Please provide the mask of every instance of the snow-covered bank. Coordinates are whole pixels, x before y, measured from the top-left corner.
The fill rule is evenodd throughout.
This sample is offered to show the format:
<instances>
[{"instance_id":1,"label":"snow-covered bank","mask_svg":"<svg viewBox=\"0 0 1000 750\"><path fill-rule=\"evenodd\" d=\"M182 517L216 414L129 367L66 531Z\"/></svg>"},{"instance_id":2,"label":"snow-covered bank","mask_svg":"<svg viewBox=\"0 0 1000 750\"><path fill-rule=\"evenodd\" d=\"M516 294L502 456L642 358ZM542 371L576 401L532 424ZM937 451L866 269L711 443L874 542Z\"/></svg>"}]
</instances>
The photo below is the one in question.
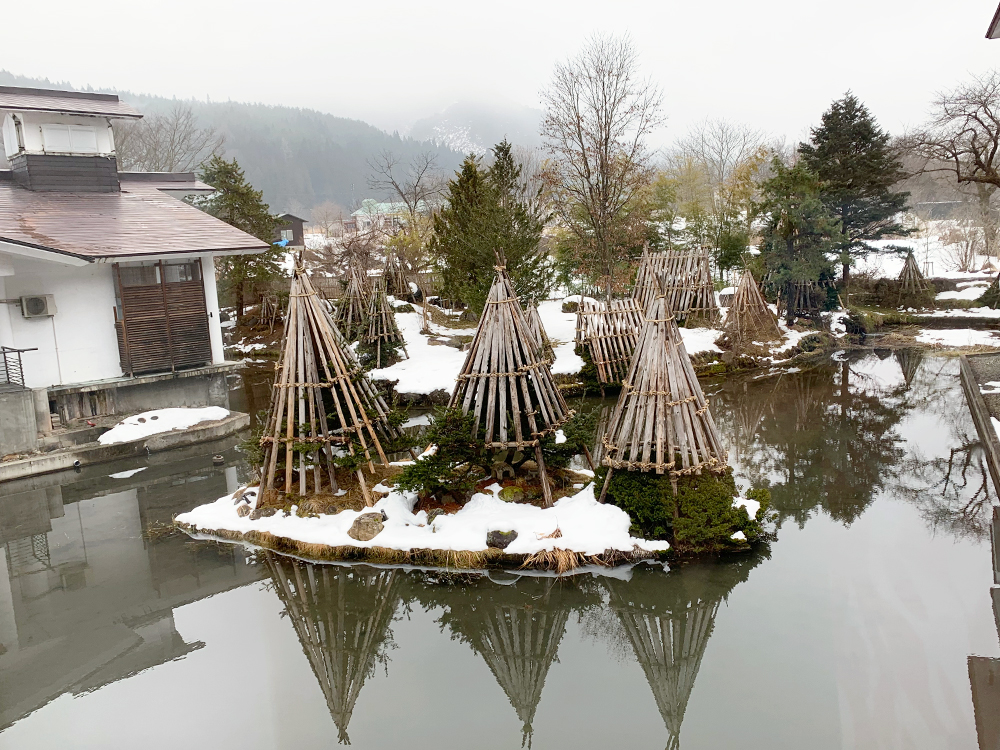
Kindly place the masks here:
<instances>
[{"instance_id":1,"label":"snow-covered bank","mask_svg":"<svg viewBox=\"0 0 1000 750\"><path fill-rule=\"evenodd\" d=\"M190 428L203 422L223 420L230 415L229 410L221 407L202 407L200 408L168 408L144 412L124 419L111 429L98 437L98 443L105 445L122 443L140 439L157 434Z\"/></svg>"},{"instance_id":2,"label":"snow-covered bank","mask_svg":"<svg viewBox=\"0 0 1000 750\"><path fill-rule=\"evenodd\" d=\"M971 329L950 329L930 330L924 329L914 338L919 343L958 348L983 346L1000 348L1000 339L995 332Z\"/></svg>"},{"instance_id":3,"label":"snow-covered bank","mask_svg":"<svg viewBox=\"0 0 1000 750\"><path fill-rule=\"evenodd\" d=\"M206 532L267 533L306 544L332 547L380 548L403 551L430 550L461 552L482 552L487 550L486 536L489 531L517 531L517 536L503 552L510 555L529 555L545 551L564 550L590 556L603 554L610 550L625 553L666 551L669 547L668 542L637 539L628 534L631 523L628 514L616 507L595 501L593 484L589 484L575 495L561 499L548 509L525 504L504 502L495 493L500 485L493 485L486 493L478 493L456 513L437 516L429 526L426 511L413 512L417 495L393 490L366 511L345 510L337 514L306 517L281 513L255 520L237 513L238 507L230 494L179 516L174 520L192 530ZM358 541L347 534L359 514L385 511L384 528L369 542Z\"/></svg>"},{"instance_id":4,"label":"snow-covered bank","mask_svg":"<svg viewBox=\"0 0 1000 750\"><path fill-rule=\"evenodd\" d=\"M397 324L405 340L408 358L387 368L372 370L368 375L374 380L399 380L395 390L400 393L429 394L437 390L452 391L466 357L466 353L447 345L432 345L429 338L421 334L422 321L421 312L395 314Z\"/></svg>"}]
</instances>

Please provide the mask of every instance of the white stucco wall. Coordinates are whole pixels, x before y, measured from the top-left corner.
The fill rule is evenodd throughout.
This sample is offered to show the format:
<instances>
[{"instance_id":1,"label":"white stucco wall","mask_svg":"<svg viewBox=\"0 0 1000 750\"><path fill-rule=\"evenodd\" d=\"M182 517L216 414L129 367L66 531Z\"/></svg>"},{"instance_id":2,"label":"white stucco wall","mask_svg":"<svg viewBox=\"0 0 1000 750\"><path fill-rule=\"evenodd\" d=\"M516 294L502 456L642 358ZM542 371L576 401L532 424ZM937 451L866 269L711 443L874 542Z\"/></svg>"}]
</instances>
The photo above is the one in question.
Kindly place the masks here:
<instances>
[{"instance_id":1,"label":"white stucco wall","mask_svg":"<svg viewBox=\"0 0 1000 750\"><path fill-rule=\"evenodd\" d=\"M25 353L23 357L26 385L34 388L112 378L122 376L114 324L115 297L112 265L108 264L93 264L83 267L66 266L56 263L8 255L0 251L0 267L7 265L13 269L13 275L4 277L4 291L7 298L17 298L25 295L52 294L57 312L53 317L25 319L18 305L7 306L13 335L13 346L17 348L37 347L38 351Z\"/></svg>"},{"instance_id":2,"label":"white stucco wall","mask_svg":"<svg viewBox=\"0 0 1000 750\"><path fill-rule=\"evenodd\" d=\"M26 153L66 153L111 155L115 153L113 135L109 119L105 117L69 115L54 113L32 112L21 112L16 115L9 113L4 116L2 131L5 151L8 159L19 152L21 145ZM14 115L19 119L23 144L17 142ZM71 135L69 131L74 128L78 131ZM55 130L46 130L51 125ZM46 132L50 137L46 143ZM78 141L74 147L73 141Z\"/></svg>"},{"instance_id":3,"label":"white stucco wall","mask_svg":"<svg viewBox=\"0 0 1000 750\"><path fill-rule=\"evenodd\" d=\"M214 258L213 254L204 254L200 256L201 260L207 310L209 318L209 327L213 364L225 362L223 336L221 326Z\"/></svg>"}]
</instances>

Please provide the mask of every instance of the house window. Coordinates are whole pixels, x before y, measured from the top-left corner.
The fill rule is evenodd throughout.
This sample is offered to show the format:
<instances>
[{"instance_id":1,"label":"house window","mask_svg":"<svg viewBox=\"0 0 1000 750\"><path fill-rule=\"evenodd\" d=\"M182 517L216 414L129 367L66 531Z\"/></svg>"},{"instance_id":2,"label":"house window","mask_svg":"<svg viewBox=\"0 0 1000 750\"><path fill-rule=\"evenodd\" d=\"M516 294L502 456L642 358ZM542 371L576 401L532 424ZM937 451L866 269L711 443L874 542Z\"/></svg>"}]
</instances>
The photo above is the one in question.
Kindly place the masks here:
<instances>
[{"instance_id":1,"label":"house window","mask_svg":"<svg viewBox=\"0 0 1000 750\"><path fill-rule=\"evenodd\" d=\"M85 126L49 123L41 125L43 148L46 152L69 153L98 153L96 129L90 126Z\"/></svg>"},{"instance_id":2,"label":"house window","mask_svg":"<svg viewBox=\"0 0 1000 750\"><path fill-rule=\"evenodd\" d=\"M163 268L165 283L197 282L201 280L200 265L197 261L191 261L189 262L164 264Z\"/></svg>"},{"instance_id":3,"label":"house window","mask_svg":"<svg viewBox=\"0 0 1000 750\"><path fill-rule=\"evenodd\" d=\"M140 264L121 264L119 268L120 270L121 286L126 287L160 285L160 269L159 264L151 263L139 265Z\"/></svg>"},{"instance_id":4,"label":"house window","mask_svg":"<svg viewBox=\"0 0 1000 750\"><path fill-rule=\"evenodd\" d=\"M290 242L294 240L294 229L283 229L280 231L281 239Z\"/></svg>"}]
</instances>

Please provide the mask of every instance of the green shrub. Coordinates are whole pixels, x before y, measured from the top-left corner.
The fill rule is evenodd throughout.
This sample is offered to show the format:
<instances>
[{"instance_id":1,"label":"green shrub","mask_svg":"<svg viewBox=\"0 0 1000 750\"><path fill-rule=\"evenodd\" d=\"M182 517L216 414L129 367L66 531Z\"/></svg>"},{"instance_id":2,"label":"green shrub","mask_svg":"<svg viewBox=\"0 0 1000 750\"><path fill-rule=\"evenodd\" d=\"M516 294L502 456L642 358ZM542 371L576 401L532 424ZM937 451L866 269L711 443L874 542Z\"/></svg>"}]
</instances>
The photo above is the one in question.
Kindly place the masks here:
<instances>
[{"instance_id":1,"label":"green shrub","mask_svg":"<svg viewBox=\"0 0 1000 750\"><path fill-rule=\"evenodd\" d=\"M574 313L578 312L579 307L579 303L575 301L564 301L561 307L561 311L564 313Z\"/></svg>"},{"instance_id":2,"label":"green shrub","mask_svg":"<svg viewBox=\"0 0 1000 750\"><path fill-rule=\"evenodd\" d=\"M359 363L364 370L381 369L392 365L402 360L402 343L397 341L383 340L380 348L381 358L379 358L379 347L370 342L361 342L358 347L357 354Z\"/></svg>"},{"instance_id":3,"label":"green shrub","mask_svg":"<svg viewBox=\"0 0 1000 750\"><path fill-rule=\"evenodd\" d=\"M434 415L424 438L436 447L435 452L408 465L396 479L396 486L405 491L416 491L420 497L439 496L446 493L464 495L471 492L477 481L488 473L488 456L481 443L471 437L474 418L471 414L463 414L460 408L445 408Z\"/></svg>"},{"instance_id":4,"label":"green shrub","mask_svg":"<svg viewBox=\"0 0 1000 750\"><path fill-rule=\"evenodd\" d=\"M564 424L561 429L566 439L563 443L557 445L554 435L549 435L543 438L541 446L544 460L547 467L554 469L567 467L574 456L581 454L585 448L590 448L594 442L599 416L599 410L595 408L579 411Z\"/></svg>"}]
</instances>

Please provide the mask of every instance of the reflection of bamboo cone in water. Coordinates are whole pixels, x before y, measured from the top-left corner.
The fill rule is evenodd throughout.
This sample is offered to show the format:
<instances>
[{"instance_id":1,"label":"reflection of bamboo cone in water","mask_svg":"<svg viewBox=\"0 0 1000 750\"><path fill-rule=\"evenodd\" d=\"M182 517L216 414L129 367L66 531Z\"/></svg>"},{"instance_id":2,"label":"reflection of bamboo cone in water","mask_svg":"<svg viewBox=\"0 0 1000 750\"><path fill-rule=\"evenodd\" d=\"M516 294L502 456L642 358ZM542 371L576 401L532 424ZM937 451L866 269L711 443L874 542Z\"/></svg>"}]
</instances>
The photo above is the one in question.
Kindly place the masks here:
<instances>
[{"instance_id":1,"label":"reflection of bamboo cone in water","mask_svg":"<svg viewBox=\"0 0 1000 750\"><path fill-rule=\"evenodd\" d=\"M611 607L615 610L646 676L659 711L669 734L667 749L678 748L680 731L686 709L714 623L721 599L704 600L700 599L671 608L648 608L635 606L629 601L628 582L608 581Z\"/></svg>"},{"instance_id":2,"label":"reflection of bamboo cone in water","mask_svg":"<svg viewBox=\"0 0 1000 750\"><path fill-rule=\"evenodd\" d=\"M570 609L564 608L551 611L541 608L477 603L469 608L469 613L476 618L474 626L466 629L474 649L483 657L500 686L504 690L522 723L523 745L531 745L532 724L548 671L556 656L559 643L564 633Z\"/></svg>"},{"instance_id":3,"label":"reflection of bamboo cone in water","mask_svg":"<svg viewBox=\"0 0 1000 750\"><path fill-rule=\"evenodd\" d=\"M291 620L303 649L323 692L331 715L338 729L338 742L350 745L347 729L358 697L366 679L372 674L389 635L389 626L400 599L398 571L361 569L307 564L267 553L265 559L276 590Z\"/></svg>"},{"instance_id":4,"label":"reflection of bamboo cone in water","mask_svg":"<svg viewBox=\"0 0 1000 750\"><path fill-rule=\"evenodd\" d=\"M901 369L907 389L909 389L923 361L923 353L920 349L914 348L906 348L902 349L896 349L893 353Z\"/></svg>"}]
</instances>

